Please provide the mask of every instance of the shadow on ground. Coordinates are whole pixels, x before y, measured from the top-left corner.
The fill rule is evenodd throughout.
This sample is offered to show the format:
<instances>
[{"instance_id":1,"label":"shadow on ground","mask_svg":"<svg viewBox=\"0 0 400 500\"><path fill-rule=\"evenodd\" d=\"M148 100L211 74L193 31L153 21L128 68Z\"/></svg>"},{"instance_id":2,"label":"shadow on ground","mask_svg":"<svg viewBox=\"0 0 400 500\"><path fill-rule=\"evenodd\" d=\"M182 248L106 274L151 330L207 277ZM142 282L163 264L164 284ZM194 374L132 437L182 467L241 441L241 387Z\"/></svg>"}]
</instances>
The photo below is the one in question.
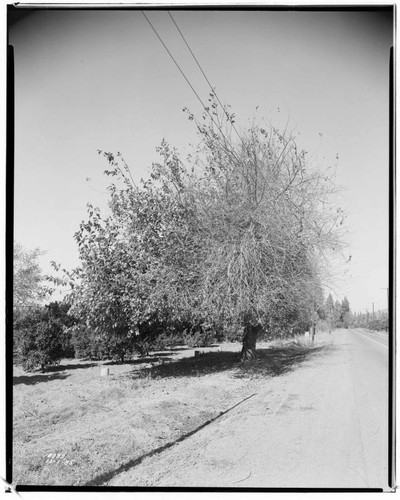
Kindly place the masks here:
<instances>
[{"instance_id":1,"label":"shadow on ground","mask_svg":"<svg viewBox=\"0 0 400 500\"><path fill-rule=\"evenodd\" d=\"M129 360L125 360L124 362L118 361L109 361L102 364L109 366L110 365L135 365L152 363L156 363L162 361L160 360L166 361L170 361L173 359L170 354L166 353L154 353L146 357Z\"/></svg>"},{"instance_id":2,"label":"shadow on ground","mask_svg":"<svg viewBox=\"0 0 400 500\"><path fill-rule=\"evenodd\" d=\"M70 376L66 373L42 373L44 374L30 375L25 375L13 377L13 384L14 386L19 384L32 385L39 383L46 382L53 380L62 380Z\"/></svg>"},{"instance_id":3,"label":"shadow on ground","mask_svg":"<svg viewBox=\"0 0 400 500\"><path fill-rule=\"evenodd\" d=\"M169 347L168 350L171 351L182 351L189 350L192 348L185 346L177 346L173 347Z\"/></svg>"},{"instance_id":4,"label":"shadow on ground","mask_svg":"<svg viewBox=\"0 0 400 500\"><path fill-rule=\"evenodd\" d=\"M149 368L147 371L147 375L153 378L200 376L225 371L232 370L235 378L255 377L278 376L290 371L313 356L320 353L326 352L332 348L332 346L325 346L309 347L294 345L279 347L271 347L267 349L261 349L257 350L257 358L253 361L242 363L240 361L240 353L228 351L203 353L199 358L185 358ZM142 376L137 371L131 372L132 377Z\"/></svg>"},{"instance_id":5,"label":"shadow on ground","mask_svg":"<svg viewBox=\"0 0 400 500\"><path fill-rule=\"evenodd\" d=\"M257 351L257 359L251 362L240 364L239 370L234 375L235 377L272 376L279 376L292 370L315 355L325 353L333 348L327 345L313 347L294 345L289 345L282 347L273 347L266 349L261 349Z\"/></svg>"},{"instance_id":6,"label":"shadow on ground","mask_svg":"<svg viewBox=\"0 0 400 500\"><path fill-rule=\"evenodd\" d=\"M58 372L66 370L84 369L93 367L99 365L96 363L80 363L76 364L60 364L52 366L50 366L46 368L46 372Z\"/></svg>"},{"instance_id":7,"label":"shadow on ground","mask_svg":"<svg viewBox=\"0 0 400 500\"><path fill-rule=\"evenodd\" d=\"M69 376L68 373L60 373L63 372L67 372L71 370L91 368L92 367L97 366L97 363L80 363L76 364L60 364L46 367L45 372L41 373L37 373L30 375L13 376L13 385L23 384L28 385L33 385L38 383L45 382L58 379L61 380L66 378Z\"/></svg>"},{"instance_id":8,"label":"shadow on ground","mask_svg":"<svg viewBox=\"0 0 400 500\"><path fill-rule=\"evenodd\" d=\"M255 395L255 394L246 397L234 405L224 411L222 411L217 415L209 419L196 427L181 435L176 439L139 456L128 461L119 466L117 469L100 474L85 484L86 487L104 486L108 486L108 482L114 477L123 472L125 472L141 463L146 458L160 453L180 442L185 440L202 429L229 412Z\"/></svg>"}]
</instances>

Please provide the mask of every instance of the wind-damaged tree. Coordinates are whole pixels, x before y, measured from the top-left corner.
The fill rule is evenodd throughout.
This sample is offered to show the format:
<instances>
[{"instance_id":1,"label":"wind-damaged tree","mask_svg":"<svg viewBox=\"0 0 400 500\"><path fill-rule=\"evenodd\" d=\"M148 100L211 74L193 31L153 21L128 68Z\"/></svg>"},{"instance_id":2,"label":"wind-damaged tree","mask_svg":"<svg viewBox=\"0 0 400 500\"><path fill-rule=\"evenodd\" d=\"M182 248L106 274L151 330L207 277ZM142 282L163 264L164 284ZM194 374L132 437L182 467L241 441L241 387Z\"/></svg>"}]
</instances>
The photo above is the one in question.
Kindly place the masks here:
<instances>
[{"instance_id":1,"label":"wind-damaged tree","mask_svg":"<svg viewBox=\"0 0 400 500\"><path fill-rule=\"evenodd\" d=\"M284 321L287 316L307 311L309 322L322 302L321 282L326 270L327 252L340 251L341 245L338 231L343 221L342 211L330 207L330 197L337 191L330 176L306 166L306 153L299 150L293 137L272 127L267 130L255 124L245 133L239 134L234 126L234 117L225 107L222 118L211 95L212 110L211 121L204 114L204 123L196 122L202 141L195 158L191 160L191 188L195 202L204 246L207 250L201 262L200 285L201 307L211 315L219 315L240 321L244 329L242 360L254 357L258 332L268 327L270 320L277 317ZM238 135L234 141L233 129Z\"/></svg>"},{"instance_id":2,"label":"wind-damaged tree","mask_svg":"<svg viewBox=\"0 0 400 500\"><path fill-rule=\"evenodd\" d=\"M258 333L281 321L290 331L296 324L308 322L321 303L321 283L326 263L325 252L340 250L338 228L343 221L343 213L330 208L329 199L336 189L328 175L306 168L306 154L298 149L293 137L274 128L265 129L256 124L234 140L234 116L227 108L219 109L212 94L209 107L199 122L189 111L189 119L196 123L201 141L194 155L188 157L186 166L164 140L159 150L163 161L154 165L149 179L136 186L122 157L104 153L111 167L106 173L123 183L110 185L110 215L103 218L98 210L89 205L89 221L83 222L77 236L82 264L80 277L71 297L74 315L85 319L87 327L109 343L116 354L122 355L145 340L140 330L148 332L150 323L191 322L202 326L240 324L244 330L242 360L254 358Z\"/></svg>"}]
</instances>

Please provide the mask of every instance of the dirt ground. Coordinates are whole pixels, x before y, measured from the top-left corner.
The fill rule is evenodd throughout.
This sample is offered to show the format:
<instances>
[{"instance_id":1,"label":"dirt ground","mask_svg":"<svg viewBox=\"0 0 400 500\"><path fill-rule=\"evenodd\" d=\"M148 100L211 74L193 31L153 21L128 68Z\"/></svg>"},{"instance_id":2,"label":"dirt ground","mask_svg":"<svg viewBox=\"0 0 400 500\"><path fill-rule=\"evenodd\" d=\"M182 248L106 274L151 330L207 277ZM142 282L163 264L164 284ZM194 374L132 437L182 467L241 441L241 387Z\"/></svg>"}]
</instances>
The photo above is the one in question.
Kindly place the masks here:
<instances>
[{"instance_id":1,"label":"dirt ground","mask_svg":"<svg viewBox=\"0 0 400 500\"><path fill-rule=\"evenodd\" d=\"M383 350L373 340L368 342L362 336L343 333L338 336L319 333L313 345L304 337L295 341L277 341L258 344L258 358L254 363L238 364L239 343L225 344L202 350L203 354L195 359L194 351L183 346L166 351L152 353L146 358L137 358L126 364L66 360L46 373L26 374L16 367L14 381L13 484L19 485L140 486L285 487L306 485L310 467L315 469L311 486L337 487L344 476L344 484L356 487L369 485L368 472L350 471L370 460L372 471L382 464L376 451L381 445L380 412L361 400L362 415L376 415L366 428L376 442L370 457L365 458L353 435L359 433L358 408L354 401L358 398L359 382L353 380L354 367L359 363L359 345L354 350L349 339ZM361 379L377 387L374 402L380 401L383 385L376 385L382 377L370 370L376 358L373 352L362 366ZM101 368L109 368L110 375L101 377ZM350 426L342 427L343 418ZM356 451L349 453L348 446Z\"/></svg>"},{"instance_id":2,"label":"dirt ground","mask_svg":"<svg viewBox=\"0 0 400 500\"><path fill-rule=\"evenodd\" d=\"M273 342L259 344L259 358L256 363L248 366L237 364L240 343L221 344L217 347L202 349L205 353L194 359L194 351L184 347L150 354L147 358L139 358L124 364L70 360L65 360L45 373L25 373L18 366L14 370L13 405L14 413L13 440L13 483L20 485L102 485L156 450L172 444L258 391L271 379L293 368L309 354L309 348ZM100 374L102 366L108 366L110 374L105 377Z\"/></svg>"},{"instance_id":3,"label":"dirt ground","mask_svg":"<svg viewBox=\"0 0 400 500\"><path fill-rule=\"evenodd\" d=\"M146 458L140 464L114 477L108 484L114 486L130 486L234 488L381 488L385 491L391 491L388 480L388 447L387 336L350 330L338 330L309 352L292 370L284 371L280 375L263 379L263 383L254 388L256 394L193 435L159 454Z\"/></svg>"}]
</instances>

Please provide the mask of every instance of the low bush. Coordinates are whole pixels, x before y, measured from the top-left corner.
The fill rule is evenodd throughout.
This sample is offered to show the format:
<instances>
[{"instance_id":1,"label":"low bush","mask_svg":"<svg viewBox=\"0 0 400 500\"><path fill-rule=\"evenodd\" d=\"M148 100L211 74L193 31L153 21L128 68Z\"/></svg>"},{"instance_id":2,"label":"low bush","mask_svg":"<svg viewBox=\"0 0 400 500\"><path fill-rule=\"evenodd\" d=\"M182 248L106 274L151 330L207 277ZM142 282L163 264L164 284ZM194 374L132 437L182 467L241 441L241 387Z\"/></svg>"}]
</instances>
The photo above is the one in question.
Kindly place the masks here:
<instances>
[{"instance_id":1,"label":"low bush","mask_svg":"<svg viewBox=\"0 0 400 500\"><path fill-rule=\"evenodd\" d=\"M71 342L71 337L68 331L72 319L67 316L68 306L55 302L43 307L39 306L34 306L20 312L14 320L14 342L15 362L22 365L25 370L30 371L40 367L43 372L49 364L57 364L61 358L73 356L74 352L73 346Z\"/></svg>"}]
</instances>

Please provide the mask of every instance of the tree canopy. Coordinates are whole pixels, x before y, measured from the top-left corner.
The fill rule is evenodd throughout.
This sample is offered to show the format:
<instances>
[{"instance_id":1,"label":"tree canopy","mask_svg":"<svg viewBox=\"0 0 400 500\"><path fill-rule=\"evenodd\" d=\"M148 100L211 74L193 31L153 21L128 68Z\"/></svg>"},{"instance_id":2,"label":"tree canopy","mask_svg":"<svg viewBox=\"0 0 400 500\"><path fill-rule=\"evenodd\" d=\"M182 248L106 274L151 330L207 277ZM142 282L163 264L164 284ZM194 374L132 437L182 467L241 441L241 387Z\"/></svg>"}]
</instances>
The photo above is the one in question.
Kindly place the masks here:
<instances>
[{"instance_id":1,"label":"tree canopy","mask_svg":"<svg viewBox=\"0 0 400 500\"><path fill-rule=\"evenodd\" d=\"M40 249L26 250L19 242L14 242L13 263L13 304L15 312L40 303L43 298L50 293L50 288L46 284L46 279L42 272L38 259L43 253Z\"/></svg>"},{"instance_id":2,"label":"tree canopy","mask_svg":"<svg viewBox=\"0 0 400 500\"><path fill-rule=\"evenodd\" d=\"M87 326L99 338L107 342L116 353L127 352L137 346L156 331L156 325L166 328L196 324L201 329L221 329L228 324L243 328L247 339L251 336L255 339L243 353L246 358L254 351L256 333L261 330L281 333L308 323L323 301L322 284L327 271L328 253L341 250L340 228L344 219L342 211L332 206L332 196L336 190L332 177L307 165L307 154L298 148L294 137L273 127L254 124L245 132L238 133L230 108L219 109L212 94L209 107L199 121L188 111L189 119L196 124L200 139L199 146L183 162L176 150L163 141L158 149L162 161L153 165L149 178L136 185L122 155L98 151L108 159L109 168L105 173L116 180L109 186L109 214L104 216L94 206L88 205L88 221L83 221L76 235L82 264L71 297L73 314L84 319Z\"/></svg>"}]
</instances>

